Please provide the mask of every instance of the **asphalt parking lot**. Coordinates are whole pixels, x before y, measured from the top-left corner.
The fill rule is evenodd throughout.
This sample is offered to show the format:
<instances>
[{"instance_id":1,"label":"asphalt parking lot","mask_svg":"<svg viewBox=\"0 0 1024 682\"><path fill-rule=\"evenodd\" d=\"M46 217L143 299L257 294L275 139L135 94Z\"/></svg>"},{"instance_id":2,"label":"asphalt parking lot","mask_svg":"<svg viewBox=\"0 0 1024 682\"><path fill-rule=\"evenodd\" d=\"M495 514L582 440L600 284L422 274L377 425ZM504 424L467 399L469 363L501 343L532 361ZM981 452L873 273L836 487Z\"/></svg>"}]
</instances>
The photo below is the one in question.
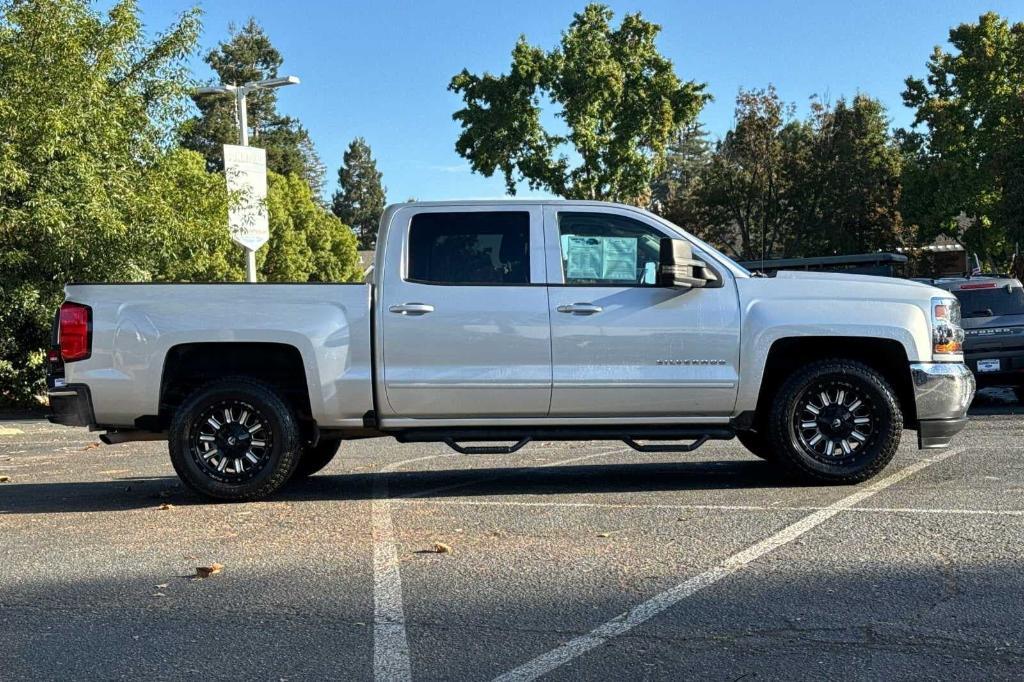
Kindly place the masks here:
<instances>
[{"instance_id":1,"label":"asphalt parking lot","mask_svg":"<svg viewBox=\"0 0 1024 682\"><path fill-rule=\"evenodd\" d=\"M512 456L457 456L442 446L403 446L385 439L350 443L324 473L261 504L209 504L181 490L161 442L95 447L96 435L35 420L0 420L0 523L0 675L2 679L417 679L784 679L1021 679L1024 648L1024 419L996 406L982 409L949 450L920 452L908 431L897 458L880 477L856 487L796 486L734 442L711 444L690 455L637 454L616 443L534 444ZM222 563L221 573L196 580L195 567Z\"/></svg>"}]
</instances>

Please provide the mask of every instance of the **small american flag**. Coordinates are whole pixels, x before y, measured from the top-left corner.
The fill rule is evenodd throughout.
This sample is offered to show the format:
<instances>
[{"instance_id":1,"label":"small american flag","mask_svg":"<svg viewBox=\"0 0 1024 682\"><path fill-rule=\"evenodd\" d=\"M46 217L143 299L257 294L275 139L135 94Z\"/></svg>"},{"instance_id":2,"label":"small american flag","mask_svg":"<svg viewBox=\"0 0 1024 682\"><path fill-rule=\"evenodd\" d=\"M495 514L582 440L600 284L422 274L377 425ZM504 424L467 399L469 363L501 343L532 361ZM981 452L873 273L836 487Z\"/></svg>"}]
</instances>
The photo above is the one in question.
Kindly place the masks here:
<instances>
[{"instance_id":1,"label":"small american flag","mask_svg":"<svg viewBox=\"0 0 1024 682\"><path fill-rule=\"evenodd\" d=\"M974 266L971 271L971 276L980 276L982 273L982 271L977 253L974 253Z\"/></svg>"}]
</instances>

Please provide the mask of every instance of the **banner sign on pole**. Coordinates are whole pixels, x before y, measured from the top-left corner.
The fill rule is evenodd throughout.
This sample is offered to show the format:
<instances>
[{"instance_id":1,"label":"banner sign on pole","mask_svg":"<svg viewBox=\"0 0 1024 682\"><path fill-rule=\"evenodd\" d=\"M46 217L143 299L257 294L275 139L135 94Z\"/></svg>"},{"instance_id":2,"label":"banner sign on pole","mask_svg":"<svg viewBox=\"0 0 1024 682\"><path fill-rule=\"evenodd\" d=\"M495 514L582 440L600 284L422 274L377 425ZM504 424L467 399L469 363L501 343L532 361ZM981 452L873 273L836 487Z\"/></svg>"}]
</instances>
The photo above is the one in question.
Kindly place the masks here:
<instances>
[{"instance_id":1,"label":"banner sign on pole","mask_svg":"<svg viewBox=\"0 0 1024 682\"><path fill-rule=\"evenodd\" d=\"M269 225L266 204L267 188L266 149L245 146L224 144L223 149L225 171L229 196L229 228L232 240L247 249L256 251L269 240Z\"/></svg>"}]
</instances>

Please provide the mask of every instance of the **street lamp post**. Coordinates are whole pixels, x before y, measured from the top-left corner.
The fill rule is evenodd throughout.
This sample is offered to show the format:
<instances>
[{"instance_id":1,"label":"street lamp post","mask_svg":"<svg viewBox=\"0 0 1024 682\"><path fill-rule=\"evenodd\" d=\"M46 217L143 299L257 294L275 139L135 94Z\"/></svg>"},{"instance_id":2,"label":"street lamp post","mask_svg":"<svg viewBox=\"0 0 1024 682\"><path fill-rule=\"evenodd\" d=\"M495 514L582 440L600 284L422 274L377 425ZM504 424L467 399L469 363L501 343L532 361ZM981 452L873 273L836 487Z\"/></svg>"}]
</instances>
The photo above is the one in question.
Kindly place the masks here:
<instances>
[{"instance_id":1,"label":"street lamp post","mask_svg":"<svg viewBox=\"0 0 1024 682\"><path fill-rule=\"evenodd\" d=\"M295 76L282 77L249 82L242 85L224 84L217 86L197 88L193 91L196 96L232 94L235 100L236 112L240 134L239 138L241 146L249 146L247 115L247 95L252 91L264 89L271 89L300 83L300 79ZM255 250L246 248L246 273L248 282L257 282L256 271Z\"/></svg>"}]
</instances>

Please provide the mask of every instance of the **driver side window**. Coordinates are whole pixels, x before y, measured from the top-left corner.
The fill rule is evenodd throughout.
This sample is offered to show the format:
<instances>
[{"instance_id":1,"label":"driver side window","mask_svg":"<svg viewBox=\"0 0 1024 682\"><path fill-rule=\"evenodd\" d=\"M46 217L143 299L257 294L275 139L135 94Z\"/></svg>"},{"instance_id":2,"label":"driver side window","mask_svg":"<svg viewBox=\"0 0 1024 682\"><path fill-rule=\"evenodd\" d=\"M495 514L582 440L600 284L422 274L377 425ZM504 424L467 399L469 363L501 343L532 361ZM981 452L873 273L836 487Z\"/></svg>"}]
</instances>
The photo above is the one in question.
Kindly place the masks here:
<instances>
[{"instance_id":1,"label":"driver side window","mask_svg":"<svg viewBox=\"0 0 1024 682\"><path fill-rule=\"evenodd\" d=\"M659 231L639 221L617 215L591 212L559 212L558 223L564 283L571 285L637 286L655 286L661 240L666 237Z\"/></svg>"}]
</instances>

